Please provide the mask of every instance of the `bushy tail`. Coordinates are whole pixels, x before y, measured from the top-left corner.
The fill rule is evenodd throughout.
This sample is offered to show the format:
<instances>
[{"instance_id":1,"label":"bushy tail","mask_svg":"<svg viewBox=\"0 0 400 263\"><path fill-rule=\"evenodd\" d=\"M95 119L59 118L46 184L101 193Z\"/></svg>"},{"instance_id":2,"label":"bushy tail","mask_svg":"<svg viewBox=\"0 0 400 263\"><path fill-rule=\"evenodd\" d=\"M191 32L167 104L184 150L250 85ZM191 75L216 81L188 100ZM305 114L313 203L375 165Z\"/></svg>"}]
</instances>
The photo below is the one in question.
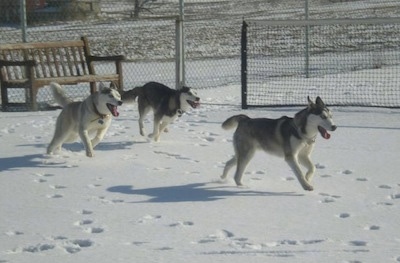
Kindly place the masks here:
<instances>
[{"instance_id":1,"label":"bushy tail","mask_svg":"<svg viewBox=\"0 0 400 263\"><path fill-rule=\"evenodd\" d=\"M53 95L54 98L57 103L63 107L72 102L72 100L67 97L63 89L60 84L54 82L50 83L50 84Z\"/></svg>"},{"instance_id":2,"label":"bushy tail","mask_svg":"<svg viewBox=\"0 0 400 263\"><path fill-rule=\"evenodd\" d=\"M242 120L248 119L250 118L246 115L242 114L238 115L236 115L229 118L222 123L222 128L226 130L232 129L237 127L239 122Z\"/></svg>"},{"instance_id":3,"label":"bushy tail","mask_svg":"<svg viewBox=\"0 0 400 263\"><path fill-rule=\"evenodd\" d=\"M123 93L122 96L122 100L125 102L131 103L135 101L137 96L140 96L142 93L143 88L144 87L140 86L132 89Z\"/></svg>"}]
</instances>

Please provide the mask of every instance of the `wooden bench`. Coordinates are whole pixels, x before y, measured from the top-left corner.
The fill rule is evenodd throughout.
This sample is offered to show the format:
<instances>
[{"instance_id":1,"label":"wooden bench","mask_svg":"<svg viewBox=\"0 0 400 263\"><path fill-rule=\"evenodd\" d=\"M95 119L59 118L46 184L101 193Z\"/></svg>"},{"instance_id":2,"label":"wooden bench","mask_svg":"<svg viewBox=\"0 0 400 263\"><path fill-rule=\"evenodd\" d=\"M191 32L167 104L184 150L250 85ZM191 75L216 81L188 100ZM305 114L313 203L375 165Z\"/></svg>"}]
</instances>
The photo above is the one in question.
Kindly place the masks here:
<instances>
[{"instance_id":1,"label":"wooden bench","mask_svg":"<svg viewBox=\"0 0 400 263\"><path fill-rule=\"evenodd\" d=\"M96 81L113 82L121 92L123 88L122 62L125 56L92 56L87 38L82 36L81 40L71 41L48 42L0 44L0 74L1 98L3 111L6 110L15 103L9 102L9 89L25 89L25 102L31 110L38 110L37 98L38 90L52 82L67 85L75 85L79 83L90 83L90 93L96 92ZM110 74L96 74L94 66L95 62L115 62L115 72Z\"/></svg>"}]
</instances>

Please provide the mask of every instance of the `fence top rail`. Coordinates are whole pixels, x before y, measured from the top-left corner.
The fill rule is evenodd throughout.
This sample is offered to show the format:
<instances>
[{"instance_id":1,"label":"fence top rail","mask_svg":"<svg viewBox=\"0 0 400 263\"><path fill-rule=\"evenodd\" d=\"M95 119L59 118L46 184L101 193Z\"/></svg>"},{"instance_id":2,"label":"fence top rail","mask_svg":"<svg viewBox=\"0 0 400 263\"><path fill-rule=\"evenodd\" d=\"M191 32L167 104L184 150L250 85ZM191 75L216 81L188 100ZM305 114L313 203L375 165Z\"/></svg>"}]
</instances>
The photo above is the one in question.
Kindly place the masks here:
<instances>
[{"instance_id":1,"label":"fence top rail","mask_svg":"<svg viewBox=\"0 0 400 263\"><path fill-rule=\"evenodd\" d=\"M83 47L85 43L81 40L77 40L75 41L69 41L49 42L42 42L22 43L4 44L0 44L0 50L12 50L27 49L48 48L53 48L74 47Z\"/></svg>"},{"instance_id":2,"label":"fence top rail","mask_svg":"<svg viewBox=\"0 0 400 263\"><path fill-rule=\"evenodd\" d=\"M275 26L302 26L337 25L344 25L377 24L400 24L400 17L395 17L391 18L373 18L351 19L320 19L298 20L291 19L289 20L262 20L250 19L244 21L247 23L253 23L258 25Z\"/></svg>"}]
</instances>

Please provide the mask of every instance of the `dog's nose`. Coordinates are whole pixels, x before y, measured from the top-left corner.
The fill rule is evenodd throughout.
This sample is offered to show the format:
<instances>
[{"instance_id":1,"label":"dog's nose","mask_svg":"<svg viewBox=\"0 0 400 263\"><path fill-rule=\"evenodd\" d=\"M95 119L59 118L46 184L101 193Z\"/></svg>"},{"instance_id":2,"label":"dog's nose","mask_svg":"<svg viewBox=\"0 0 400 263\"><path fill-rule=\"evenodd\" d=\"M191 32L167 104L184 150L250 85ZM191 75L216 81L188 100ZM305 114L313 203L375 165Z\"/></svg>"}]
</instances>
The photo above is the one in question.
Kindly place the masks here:
<instances>
[{"instance_id":1,"label":"dog's nose","mask_svg":"<svg viewBox=\"0 0 400 263\"><path fill-rule=\"evenodd\" d=\"M331 127L332 131L334 131L338 128L336 127L338 126L334 125Z\"/></svg>"},{"instance_id":2,"label":"dog's nose","mask_svg":"<svg viewBox=\"0 0 400 263\"><path fill-rule=\"evenodd\" d=\"M198 97L196 97L195 101L200 101L200 98Z\"/></svg>"},{"instance_id":3,"label":"dog's nose","mask_svg":"<svg viewBox=\"0 0 400 263\"><path fill-rule=\"evenodd\" d=\"M121 106L123 103L123 101L118 101L118 105Z\"/></svg>"}]
</instances>

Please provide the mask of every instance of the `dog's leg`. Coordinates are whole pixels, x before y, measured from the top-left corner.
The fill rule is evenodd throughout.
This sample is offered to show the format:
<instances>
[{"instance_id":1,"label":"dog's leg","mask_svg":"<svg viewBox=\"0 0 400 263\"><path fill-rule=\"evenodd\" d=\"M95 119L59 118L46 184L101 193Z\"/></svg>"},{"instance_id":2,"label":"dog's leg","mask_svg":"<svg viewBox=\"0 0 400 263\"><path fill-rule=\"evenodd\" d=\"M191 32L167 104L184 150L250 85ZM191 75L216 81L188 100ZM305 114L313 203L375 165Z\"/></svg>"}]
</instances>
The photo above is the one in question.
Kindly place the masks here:
<instances>
[{"instance_id":1,"label":"dog's leg","mask_svg":"<svg viewBox=\"0 0 400 263\"><path fill-rule=\"evenodd\" d=\"M47 154L51 154L59 151L60 150L62 145L64 141L66 136L62 137L57 137L56 139L56 134L50 143L47 149Z\"/></svg>"},{"instance_id":2,"label":"dog's leg","mask_svg":"<svg viewBox=\"0 0 400 263\"><path fill-rule=\"evenodd\" d=\"M228 161L227 162L224 168L223 173L221 177L222 180L226 179L228 173L231 168L236 165L237 162L236 155Z\"/></svg>"},{"instance_id":3,"label":"dog's leg","mask_svg":"<svg viewBox=\"0 0 400 263\"><path fill-rule=\"evenodd\" d=\"M139 125L140 133L142 136L146 136L146 131L144 127L144 119L148 113L151 109L151 107L146 107L142 105L145 103L141 101L143 100L139 98L138 102L139 120Z\"/></svg>"},{"instance_id":4,"label":"dog's leg","mask_svg":"<svg viewBox=\"0 0 400 263\"><path fill-rule=\"evenodd\" d=\"M168 121L164 121L166 120L162 121L159 127L159 134L160 134L165 131L165 132L169 132L168 131L167 127L170 122Z\"/></svg>"},{"instance_id":5,"label":"dog's leg","mask_svg":"<svg viewBox=\"0 0 400 263\"><path fill-rule=\"evenodd\" d=\"M92 148L95 148L98 144L104 137L107 131L107 128L103 129L98 130L96 136L91 140Z\"/></svg>"},{"instance_id":6,"label":"dog's leg","mask_svg":"<svg viewBox=\"0 0 400 263\"><path fill-rule=\"evenodd\" d=\"M255 149L247 147L242 147L242 149L236 153L237 162L237 166L235 174L234 179L237 185L238 186L242 186L242 178L244 171L251 159L254 155L255 151Z\"/></svg>"},{"instance_id":7,"label":"dog's leg","mask_svg":"<svg viewBox=\"0 0 400 263\"><path fill-rule=\"evenodd\" d=\"M310 153L306 152L307 153L301 153L299 156L299 160L300 164L304 166L307 170L307 172L305 178L307 182L311 183L311 181L314 175L316 169L310 158Z\"/></svg>"},{"instance_id":8,"label":"dog's leg","mask_svg":"<svg viewBox=\"0 0 400 263\"><path fill-rule=\"evenodd\" d=\"M57 120L56 127L53 138L49 145L47 149L47 154L50 154L56 152L60 150L63 143L68 140L69 136L71 133L70 131L61 129L61 123L59 123L59 120Z\"/></svg>"},{"instance_id":9,"label":"dog's leg","mask_svg":"<svg viewBox=\"0 0 400 263\"><path fill-rule=\"evenodd\" d=\"M160 137L160 127L161 119L156 113L154 116L154 124L153 133L149 135L150 138L154 138L155 141L158 142Z\"/></svg>"},{"instance_id":10,"label":"dog's leg","mask_svg":"<svg viewBox=\"0 0 400 263\"><path fill-rule=\"evenodd\" d=\"M292 154L286 154L285 156L285 160L291 168L295 174L298 180L302 186L304 190L312 191L313 189L313 188L307 181L302 171L301 170L296 156Z\"/></svg>"},{"instance_id":11,"label":"dog's leg","mask_svg":"<svg viewBox=\"0 0 400 263\"><path fill-rule=\"evenodd\" d=\"M93 149L91 141L89 137L88 130L83 128L80 128L79 130L79 134L82 141L84 145L86 152L86 156L88 157L92 157L94 156L93 151Z\"/></svg>"}]
</instances>

